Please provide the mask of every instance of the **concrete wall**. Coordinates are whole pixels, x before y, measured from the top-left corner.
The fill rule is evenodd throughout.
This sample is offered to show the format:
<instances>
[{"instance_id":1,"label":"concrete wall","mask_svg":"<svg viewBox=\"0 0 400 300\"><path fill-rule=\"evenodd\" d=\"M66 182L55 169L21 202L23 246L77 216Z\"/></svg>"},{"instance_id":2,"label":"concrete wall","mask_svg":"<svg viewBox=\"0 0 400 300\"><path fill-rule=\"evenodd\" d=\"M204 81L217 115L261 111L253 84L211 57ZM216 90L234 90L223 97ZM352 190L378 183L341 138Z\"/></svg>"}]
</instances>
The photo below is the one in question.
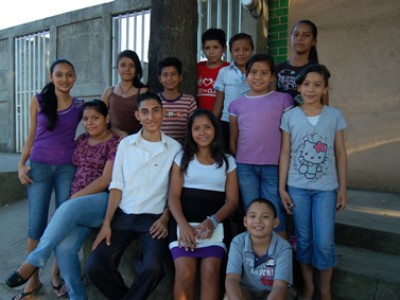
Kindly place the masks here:
<instances>
[{"instance_id":1,"label":"concrete wall","mask_svg":"<svg viewBox=\"0 0 400 300\"><path fill-rule=\"evenodd\" d=\"M317 47L321 63L325 63L332 73L330 94L331 104L343 111L349 126L345 133L349 157L349 186L353 188L368 189L400 193L400 86L397 73L400 67L400 2L396 0L375 1L369 0L335 0L289 0L289 30L298 19L309 18L317 24L319 31ZM86 99L99 97L105 87L111 85L111 22L112 16L151 7L151 0L117 0L112 2L32 22L0 31L0 117L0 152L14 152L15 137L13 67L14 37L47 30L51 31L51 60L57 57L68 57L76 66L78 79L72 92L76 96ZM268 16L264 11L263 18L254 19L247 10L243 10L242 31L253 35L258 52L265 52L266 25Z\"/></svg>"},{"instance_id":2,"label":"concrete wall","mask_svg":"<svg viewBox=\"0 0 400 300\"><path fill-rule=\"evenodd\" d=\"M148 9L151 5L151 0L119 0L59 15L0 30L0 124L1 131L0 140L0 152L15 152L15 125L14 66L14 38L49 30L51 35L50 60L52 61L57 57L65 57L73 62L77 73L78 79L72 91L72 95L85 99L99 98L105 88L111 84L112 65L111 60L111 24L113 16L143 9Z\"/></svg>"},{"instance_id":3,"label":"concrete wall","mask_svg":"<svg viewBox=\"0 0 400 300\"><path fill-rule=\"evenodd\" d=\"M112 17L118 15L150 8L152 0L116 0L112 2L103 4L16 26L0 31L0 116L7 116L7 118L0 118L0 127L2 131L0 138L0 152L15 152L15 117L14 76L13 72L14 66L14 38L44 31L50 30L51 39L50 62L59 57L68 58L75 66L78 78L72 91L72 95L85 99L99 98L105 87L111 85L112 61L112 31ZM243 9L242 25L243 31L257 37L257 21L248 12ZM264 40L257 44L257 39L254 44L259 47L263 47ZM196 80L196 78L186 78L186 80Z\"/></svg>"},{"instance_id":4,"label":"concrete wall","mask_svg":"<svg viewBox=\"0 0 400 300\"><path fill-rule=\"evenodd\" d=\"M337 107L343 111L349 126L346 132L346 141L349 157L349 185L354 188L363 188L387 191L400 192L400 83L398 73L400 69L400 1L396 0L377 1L373 0L338 0L334 1L326 0L289 0L289 29L297 20L307 18L316 23L319 31L317 48L320 61L328 67L332 75L330 83L330 95L331 105Z\"/></svg>"}]
</instances>

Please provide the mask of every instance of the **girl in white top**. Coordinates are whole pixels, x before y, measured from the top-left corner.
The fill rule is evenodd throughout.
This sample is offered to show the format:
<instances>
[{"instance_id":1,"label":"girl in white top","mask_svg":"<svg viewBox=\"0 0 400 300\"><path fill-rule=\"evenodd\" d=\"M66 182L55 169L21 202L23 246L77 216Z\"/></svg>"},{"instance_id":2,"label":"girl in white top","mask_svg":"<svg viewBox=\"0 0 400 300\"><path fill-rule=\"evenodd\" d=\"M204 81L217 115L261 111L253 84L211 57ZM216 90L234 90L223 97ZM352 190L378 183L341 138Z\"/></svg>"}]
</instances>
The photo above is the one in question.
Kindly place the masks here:
<instances>
[{"instance_id":1,"label":"girl in white top","mask_svg":"<svg viewBox=\"0 0 400 300\"><path fill-rule=\"evenodd\" d=\"M201 283L200 293L202 299L220 299L220 267L226 253L225 243L229 242L224 234L224 221L235 211L238 205L238 187L235 162L232 156L224 154L218 132L217 121L212 112L205 110L196 110L191 117L188 124L184 149L175 159L171 176L169 198L168 204L174 219L171 223L170 236L170 247L175 266L174 299L194 299L196 270L199 261Z\"/></svg>"}]
</instances>

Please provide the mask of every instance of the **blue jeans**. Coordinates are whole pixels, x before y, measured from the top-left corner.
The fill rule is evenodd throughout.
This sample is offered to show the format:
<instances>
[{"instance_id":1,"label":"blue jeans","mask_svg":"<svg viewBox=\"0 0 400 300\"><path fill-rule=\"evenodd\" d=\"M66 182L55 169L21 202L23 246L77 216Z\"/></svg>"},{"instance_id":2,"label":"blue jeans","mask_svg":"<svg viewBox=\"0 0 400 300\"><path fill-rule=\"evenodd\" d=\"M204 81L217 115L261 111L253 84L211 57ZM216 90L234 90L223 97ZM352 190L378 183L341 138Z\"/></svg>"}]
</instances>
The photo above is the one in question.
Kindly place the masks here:
<instances>
[{"instance_id":1,"label":"blue jeans","mask_svg":"<svg viewBox=\"0 0 400 300\"><path fill-rule=\"evenodd\" d=\"M53 188L55 192L56 209L69 198L71 185L74 177L75 170L75 166L71 164L57 165L52 165L44 163L34 162L30 162L31 169L28 174L34 183L27 186L29 208L28 221L28 237L33 240L39 240L45 230L48 220L50 202Z\"/></svg>"},{"instance_id":2,"label":"blue jeans","mask_svg":"<svg viewBox=\"0 0 400 300\"><path fill-rule=\"evenodd\" d=\"M145 300L155 288L164 275L163 262L165 256L168 251L166 238L159 239L153 238L149 232L150 227L162 215L148 214L126 214L118 208L113 218L112 225L111 245L107 246L104 239L99 245L91 254L87 263L87 272L91 280L108 300L126 300L130 299L141 300ZM141 247L141 254L139 259L135 263L135 272L136 276L133 283L128 288L125 284L121 274L118 270L119 263L125 249L134 239L138 239Z\"/></svg>"},{"instance_id":3,"label":"blue jeans","mask_svg":"<svg viewBox=\"0 0 400 300\"><path fill-rule=\"evenodd\" d=\"M86 290L81 278L81 273L78 253L85 240L90 233L92 228L97 228L101 226L107 206L108 200L108 192L103 192L95 194L88 195L66 201L56 210L41 239L37 247L28 257L28 261L33 265L39 267L44 267L53 250L55 250L56 259L61 272L62 276L66 282L70 299L76 300L79 299L87 300Z\"/></svg>"},{"instance_id":4,"label":"blue jeans","mask_svg":"<svg viewBox=\"0 0 400 300\"><path fill-rule=\"evenodd\" d=\"M278 226L275 230L279 232L281 231L285 231L286 223L286 213L285 211L279 195L279 183L278 166L272 165L257 165L237 163L237 170L240 190L242 198L244 211L246 212L249 204L253 200L260 197L271 201L275 205L280 222Z\"/></svg>"},{"instance_id":5,"label":"blue jeans","mask_svg":"<svg viewBox=\"0 0 400 300\"><path fill-rule=\"evenodd\" d=\"M300 263L305 264L309 264L320 270L326 270L332 267L336 264L336 260L334 238L334 234L336 210L336 190L330 191L322 191L302 189L288 186L288 191L294 204L293 213L297 243L297 258Z\"/></svg>"}]
</instances>

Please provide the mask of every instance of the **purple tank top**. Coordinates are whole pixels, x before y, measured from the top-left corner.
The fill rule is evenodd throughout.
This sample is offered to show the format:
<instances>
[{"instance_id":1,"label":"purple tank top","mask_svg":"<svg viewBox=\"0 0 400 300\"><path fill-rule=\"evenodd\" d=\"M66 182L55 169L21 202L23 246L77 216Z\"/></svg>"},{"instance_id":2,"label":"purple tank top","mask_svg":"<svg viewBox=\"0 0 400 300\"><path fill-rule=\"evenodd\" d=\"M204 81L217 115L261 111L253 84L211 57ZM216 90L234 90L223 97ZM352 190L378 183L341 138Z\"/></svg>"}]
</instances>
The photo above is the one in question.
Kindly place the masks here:
<instances>
[{"instance_id":1,"label":"purple tank top","mask_svg":"<svg viewBox=\"0 0 400 300\"><path fill-rule=\"evenodd\" d=\"M77 127L82 117L82 106L84 102L83 100L77 98L73 98L72 104L66 109L57 112L58 116L58 120L55 128L51 131L47 130L48 120L46 115L40 112L37 115L37 121L36 132L34 142L31 150L29 159L32 161L56 165L69 164L72 162L72 156L74 149L74 141ZM41 107L42 98L41 94L36 95Z\"/></svg>"}]
</instances>

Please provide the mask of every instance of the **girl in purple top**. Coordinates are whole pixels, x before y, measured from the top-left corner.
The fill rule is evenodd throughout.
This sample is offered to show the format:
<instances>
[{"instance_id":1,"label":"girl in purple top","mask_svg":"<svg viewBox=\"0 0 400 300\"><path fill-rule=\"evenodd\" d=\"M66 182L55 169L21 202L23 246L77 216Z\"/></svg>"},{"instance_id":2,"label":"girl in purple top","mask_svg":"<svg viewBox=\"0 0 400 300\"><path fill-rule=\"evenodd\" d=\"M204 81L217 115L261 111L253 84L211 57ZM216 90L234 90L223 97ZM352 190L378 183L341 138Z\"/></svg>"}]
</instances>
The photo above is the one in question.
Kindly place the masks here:
<instances>
[{"instance_id":1,"label":"girl in purple top","mask_svg":"<svg viewBox=\"0 0 400 300\"><path fill-rule=\"evenodd\" d=\"M27 253L29 253L35 249L46 227L50 202L53 188L55 192L56 208L69 198L71 185L75 170L71 160L74 147L75 131L81 119L83 100L72 97L70 93L76 80L76 75L73 65L67 59L58 59L51 65L49 74L50 82L44 87L40 93L33 96L30 108L30 129L18 166L18 175L22 185L27 185L29 209ZM42 286L40 282L38 272L36 272L29 281L22 293L27 293L38 290ZM61 288L61 280L58 269L54 263L52 278L52 285L56 288L55 292L59 296L65 293ZM21 299L23 294L15 296L16 300ZM25 165L29 158L30 166Z\"/></svg>"},{"instance_id":2,"label":"girl in purple top","mask_svg":"<svg viewBox=\"0 0 400 300\"><path fill-rule=\"evenodd\" d=\"M281 140L280 123L281 117L284 111L293 105L293 101L289 94L274 91L270 89L274 71L274 62L272 57L266 54L255 54L246 65L246 77L250 90L248 94L232 102L229 108L230 118L230 151L236 156L239 184L245 212L251 200L261 197L272 201L275 205L280 223L275 230L281 235L285 237L285 212L280 200L278 190L278 164Z\"/></svg>"},{"instance_id":3,"label":"girl in purple top","mask_svg":"<svg viewBox=\"0 0 400 300\"><path fill-rule=\"evenodd\" d=\"M99 227L103 220L108 201L108 186L110 182L113 164L120 137L109 130L109 117L106 105L100 100L86 101L83 107L83 126L87 131L77 138L72 161L77 168L71 188L71 201L66 201L57 209L43 234L37 247L30 254L25 262L21 264L18 268L5 282L12 287L20 285L27 281L37 269L43 268L54 249L62 276L68 288L68 295L71 300L87 300L86 290L81 277L80 263L78 254L80 249L93 227Z\"/></svg>"}]
</instances>

